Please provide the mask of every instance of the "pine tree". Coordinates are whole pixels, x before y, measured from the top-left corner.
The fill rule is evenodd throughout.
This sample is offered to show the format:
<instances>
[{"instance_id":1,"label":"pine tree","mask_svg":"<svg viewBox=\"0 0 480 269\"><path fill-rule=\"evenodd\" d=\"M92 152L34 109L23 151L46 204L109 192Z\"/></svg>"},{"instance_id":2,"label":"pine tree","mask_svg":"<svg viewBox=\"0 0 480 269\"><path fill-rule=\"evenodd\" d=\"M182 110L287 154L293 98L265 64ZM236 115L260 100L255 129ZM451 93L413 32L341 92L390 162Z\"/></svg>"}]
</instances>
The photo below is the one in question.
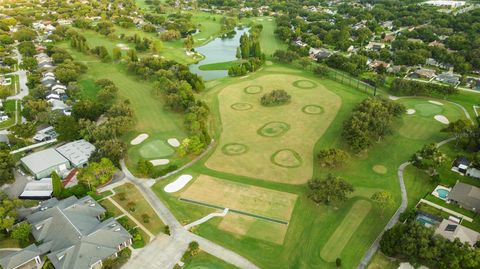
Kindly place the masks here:
<instances>
[{"instance_id":1,"label":"pine tree","mask_svg":"<svg viewBox=\"0 0 480 269\"><path fill-rule=\"evenodd\" d=\"M54 171L51 175L53 191L53 196L58 197L60 196L63 190L63 183L62 183L60 178L58 174Z\"/></svg>"}]
</instances>

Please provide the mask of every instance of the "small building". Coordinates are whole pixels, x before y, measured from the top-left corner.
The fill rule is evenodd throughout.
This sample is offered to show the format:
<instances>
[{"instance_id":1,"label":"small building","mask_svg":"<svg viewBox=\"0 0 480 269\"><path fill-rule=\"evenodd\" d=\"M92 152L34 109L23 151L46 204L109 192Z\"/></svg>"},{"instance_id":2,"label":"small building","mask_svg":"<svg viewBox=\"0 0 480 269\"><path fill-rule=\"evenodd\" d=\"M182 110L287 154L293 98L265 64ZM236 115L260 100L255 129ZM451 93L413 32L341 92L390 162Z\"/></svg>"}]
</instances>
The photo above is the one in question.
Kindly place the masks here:
<instances>
[{"instance_id":1,"label":"small building","mask_svg":"<svg viewBox=\"0 0 480 269\"><path fill-rule=\"evenodd\" d=\"M450 220L444 219L435 231L435 233L440 235L448 240L453 241L457 238L463 243L467 243L471 246L474 246L479 239L480 241L480 234L477 232L470 229Z\"/></svg>"},{"instance_id":2,"label":"small building","mask_svg":"<svg viewBox=\"0 0 480 269\"><path fill-rule=\"evenodd\" d=\"M468 176L472 177L476 179L480 179L480 170L473 167L469 167L466 172L465 175Z\"/></svg>"},{"instance_id":3,"label":"small building","mask_svg":"<svg viewBox=\"0 0 480 269\"><path fill-rule=\"evenodd\" d=\"M454 203L461 207L466 209L471 210L477 213L480 213L480 189L474 186L460 182L457 182L456 184L449 193L447 197L447 201Z\"/></svg>"},{"instance_id":4,"label":"small building","mask_svg":"<svg viewBox=\"0 0 480 269\"><path fill-rule=\"evenodd\" d=\"M309 53L310 57L315 60L320 60L325 59L331 56L334 52L331 50L324 48L310 48Z\"/></svg>"},{"instance_id":5,"label":"small building","mask_svg":"<svg viewBox=\"0 0 480 269\"><path fill-rule=\"evenodd\" d=\"M367 50L374 50L378 51L385 48L385 44L384 43L374 42L369 42L369 43L366 47Z\"/></svg>"},{"instance_id":6,"label":"small building","mask_svg":"<svg viewBox=\"0 0 480 269\"><path fill-rule=\"evenodd\" d=\"M460 156L456 158L452 164L452 171L459 173L463 175L466 173L468 168L470 164L470 161L464 156Z\"/></svg>"},{"instance_id":7,"label":"small building","mask_svg":"<svg viewBox=\"0 0 480 269\"><path fill-rule=\"evenodd\" d=\"M435 40L435 41L430 42L428 45L429 46L434 47L445 48L445 45L441 42L439 42Z\"/></svg>"},{"instance_id":8,"label":"small building","mask_svg":"<svg viewBox=\"0 0 480 269\"><path fill-rule=\"evenodd\" d=\"M41 200L48 199L52 197L53 190L52 179L50 178L42 178L44 179L32 181L27 183L23 191L20 195L19 197L20 199Z\"/></svg>"},{"instance_id":9,"label":"small building","mask_svg":"<svg viewBox=\"0 0 480 269\"><path fill-rule=\"evenodd\" d=\"M382 66L382 67L386 69L391 66L390 65L390 64L380 60L375 60L368 63L368 65L370 69L376 69Z\"/></svg>"},{"instance_id":10,"label":"small building","mask_svg":"<svg viewBox=\"0 0 480 269\"><path fill-rule=\"evenodd\" d=\"M21 164L37 179L41 179L50 176L53 171L55 171L60 174L70 168L70 161L63 156L54 149L48 149L36 152L29 155L20 159Z\"/></svg>"},{"instance_id":11,"label":"small building","mask_svg":"<svg viewBox=\"0 0 480 269\"><path fill-rule=\"evenodd\" d=\"M83 139L71 142L59 147L56 149L59 153L69 160L73 167L77 168L86 166L90 157L95 150L96 149L94 145Z\"/></svg>"},{"instance_id":12,"label":"small building","mask_svg":"<svg viewBox=\"0 0 480 269\"><path fill-rule=\"evenodd\" d=\"M395 41L396 37L396 35L394 34L386 34L384 38L382 40L385 42L391 42Z\"/></svg>"},{"instance_id":13,"label":"small building","mask_svg":"<svg viewBox=\"0 0 480 269\"><path fill-rule=\"evenodd\" d=\"M410 77L419 78L423 77L426 78L431 79L435 77L436 76L435 71L435 70L428 69L424 68L420 68L416 70L409 75Z\"/></svg>"}]
</instances>

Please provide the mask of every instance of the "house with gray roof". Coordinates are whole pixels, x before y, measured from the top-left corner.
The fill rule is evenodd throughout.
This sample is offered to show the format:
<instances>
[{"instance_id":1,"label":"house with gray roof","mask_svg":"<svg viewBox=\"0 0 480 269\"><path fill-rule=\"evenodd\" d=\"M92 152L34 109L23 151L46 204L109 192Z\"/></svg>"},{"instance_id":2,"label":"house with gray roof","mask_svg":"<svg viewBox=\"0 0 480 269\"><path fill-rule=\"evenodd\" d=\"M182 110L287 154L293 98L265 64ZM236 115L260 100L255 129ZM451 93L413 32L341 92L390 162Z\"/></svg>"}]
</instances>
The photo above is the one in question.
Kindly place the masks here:
<instances>
[{"instance_id":1,"label":"house with gray roof","mask_svg":"<svg viewBox=\"0 0 480 269\"><path fill-rule=\"evenodd\" d=\"M41 203L37 212L27 216L27 222L31 224L32 228L32 235L39 244L37 248L40 256L46 256L56 269L81 269L102 268L102 263L105 259L117 257L119 251L131 245L132 241L132 236L115 219L111 218L101 222L100 219L106 211L92 197L88 196L78 199L73 196L60 201L55 198L50 199ZM4 269L15 269L21 267L4 267ZM20 253L26 251L31 251L24 248Z\"/></svg>"},{"instance_id":2,"label":"house with gray roof","mask_svg":"<svg viewBox=\"0 0 480 269\"><path fill-rule=\"evenodd\" d=\"M54 149L50 148L45 150L39 151L26 156L20 159L21 164L37 179L39 179L50 176L53 171L56 171L59 175L66 171L71 167L69 160L62 155Z\"/></svg>"},{"instance_id":3,"label":"house with gray roof","mask_svg":"<svg viewBox=\"0 0 480 269\"><path fill-rule=\"evenodd\" d=\"M480 188L467 184L461 182L457 182L456 184L449 193L447 197L447 201L454 203L460 206L460 207L468 209L477 212L475 213L480 213Z\"/></svg>"},{"instance_id":4,"label":"house with gray roof","mask_svg":"<svg viewBox=\"0 0 480 269\"><path fill-rule=\"evenodd\" d=\"M32 269L35 268L40 269L42 262L40 258L41 252L36 245L33 244L20 251L16 251L0 259L0 267L4 269L30 268Z\"/></svg>"}]
</instances>

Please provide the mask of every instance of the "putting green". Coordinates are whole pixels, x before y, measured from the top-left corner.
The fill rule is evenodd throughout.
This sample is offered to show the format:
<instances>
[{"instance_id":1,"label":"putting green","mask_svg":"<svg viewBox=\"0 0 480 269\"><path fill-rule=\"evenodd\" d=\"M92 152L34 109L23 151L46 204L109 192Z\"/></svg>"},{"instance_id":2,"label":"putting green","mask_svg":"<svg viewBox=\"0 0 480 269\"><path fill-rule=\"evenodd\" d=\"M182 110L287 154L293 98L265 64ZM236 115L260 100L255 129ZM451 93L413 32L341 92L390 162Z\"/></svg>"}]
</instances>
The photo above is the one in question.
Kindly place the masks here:
<instances>
[{"instance_id":1,"label":"putting green","mask_svg":"<svg viewBox=\"0 0 480 269\"><path fill-rule=\"evenodd\" d=\"M307 105L302 108L302 112L306 113L304 114L309 114L313 115L320 114L324 113L324 111L323 107L316 105Z\"/></svg>"},{"instance_id":2,"label":"putting green","mask_svg":"<svg viewBox=\"0 0 480 269\"><path fill-rule=\"evenodd\" d=\"M415 110L422 116L426 117L433 116L439 114L441 114L443 111L444 110L442 106L434 105L436 104L426 103L422 103L420 104L416 104L414 107Z\"/></svg>"},{"instance_id":3,"label":"putting green","mask_svg":"<svg viewBox=\"0 0 480 269\"><path fill-rule=\"evenodd\" d=\"M328 128L335 117L342 103L341 98L321 85L318 80L315 88L308 90L298 90L293 85L294 81L307 80L302 75L278 73L269 74L254 76L248 80L234 80L225 84L222 88L218 89L218 107L222 129L218 142L218 146L205 163L208 168L218 171L237 175L290 184L304 184L312 177L314 161L314 146ZM276 89L284 89L292 98L288 106L265 107L257 104L259 96L254 94L246 94L246 92L257 92L262 88L264 92ZM234 154L224 146L235 142L248 146L248 151L238 155ZM237 103L253 104L252 109L241 111L234 110L231 106ZM323 113L314 115L305 113L302 109L307 106L306 112L318 113L322 107ZM278 152L282 149L292 150Z\"/></svg>"},{"instance_id":4,"label":"putting green","mask_svg":"<svg viewBox=\"0 0 480 269\"><path fill-rule=\"evenodd\" d=\"M235 110L242 111L248 110L253 108L253 105L246 103L236 103L231 105L231 108Z\"/></svg>"},{"instance_id":5,"label":"putting green","mask_svg":"<svg viewBox=\"0 0 480 269\"><path fill-rule=\"evenodd\" d=\"M263 91L263 87L259 85L251 85L249 86L244 88L245 93L250 94L257 94L262 92Z\"/></svg>"},{"instance_id":6,"label":"putting green","mask_svg":"<svg viewBox=\"0 0 480 269\"><path fill-rule=\"evenodd\" d=\"M320 254L321 258L328 262L334 262L340 255L350 239L360 225L371 209L372 206L370 202L365 200L360 200L354 203L354 204L335 231L330 237L326 244L323 247Z\"/></svg>"},{"instance_id":7,"label":"putting green","mask_svg":"<svg viewBox=\"0 0 480 269\"><path fill-rule=\"evenodd\" d=\"M301 166L302 162L301 156L296 152L290 149L283 149L276 152L272 155L271 160L273 163L279 166L287 168L295 168Z\"/></svg>"},{"instance_id":8,"label":"putting green","mask_svg":"<svg viewBox=\"0 0 480 269\"><path fill-rule=\"evenodd\" d=\"M294 86L301 89L312 89L318 86L316 83L310 80L298 80L293 82L293 86Z\"/></svg>"},{"instance_id":9,"label":"putting green","mask_svg":"<svg viewBox=\"0 0 480 269\"><path fill-rule=\"evenodd\" d=\"M233 156L234 155L240 155L245 153L248 151L248 147L246 145L238 143L230 143L228 144L227 144L222 147L222 152L227 155Z\"/></svg>"},{"instance_id":10,"label":"putting green","mask_svg":"<svg viewBox=\"0 0 480 269\"><path fill-rule=\"evenodd\" d=\"M168 144L161 140L156 140L146 143L142 144L141 148L140 148L139 152L142 158L146 159L150 159L166 157L171 155L175 152L174 151Z\"/></svg>"},{"instance_id":11,"label":"putting green","mask_svg":"<svg viewBox=\"0 0 480 269\"><path fill-rule=\"evenodd\" d=\"M262 136L267 137L276 137L281 135L288 131L290 129L290 125L286 123L282 122L269 122L264 125L260 128L258 129L257 133Z\"/></svg>"}]
</instances>

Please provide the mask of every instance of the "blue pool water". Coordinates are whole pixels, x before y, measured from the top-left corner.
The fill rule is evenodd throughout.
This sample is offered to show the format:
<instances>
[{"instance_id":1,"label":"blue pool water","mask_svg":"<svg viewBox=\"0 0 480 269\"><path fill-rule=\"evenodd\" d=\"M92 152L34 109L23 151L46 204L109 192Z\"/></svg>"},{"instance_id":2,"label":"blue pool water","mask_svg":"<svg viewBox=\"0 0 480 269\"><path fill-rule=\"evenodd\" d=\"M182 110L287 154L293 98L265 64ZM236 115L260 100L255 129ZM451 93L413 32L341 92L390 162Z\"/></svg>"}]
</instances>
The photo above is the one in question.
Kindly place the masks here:
<instances>
[{"instance_id":1,"label":"blue pool water","mask_svg":"<svg viewBox=\"0 0 480 269\"><path fill-rule=\"evenodd\" d=\"M422 215L418 215L416 219L417 221L421 223L425 226L428 227L435 226L438 222L426 216Z\"/></svg>"},{"instance_id":2,"label":"blue pool water","mask_svg":"<svg viewBox=\"0 0 480 269\"><path fill-rule=\"evenodd\" d=\"M449 191L444 189L437 189L436 191L438 194L440 198L445 199L446 199L449 193Z\"/></svg>"}]
</instances>

